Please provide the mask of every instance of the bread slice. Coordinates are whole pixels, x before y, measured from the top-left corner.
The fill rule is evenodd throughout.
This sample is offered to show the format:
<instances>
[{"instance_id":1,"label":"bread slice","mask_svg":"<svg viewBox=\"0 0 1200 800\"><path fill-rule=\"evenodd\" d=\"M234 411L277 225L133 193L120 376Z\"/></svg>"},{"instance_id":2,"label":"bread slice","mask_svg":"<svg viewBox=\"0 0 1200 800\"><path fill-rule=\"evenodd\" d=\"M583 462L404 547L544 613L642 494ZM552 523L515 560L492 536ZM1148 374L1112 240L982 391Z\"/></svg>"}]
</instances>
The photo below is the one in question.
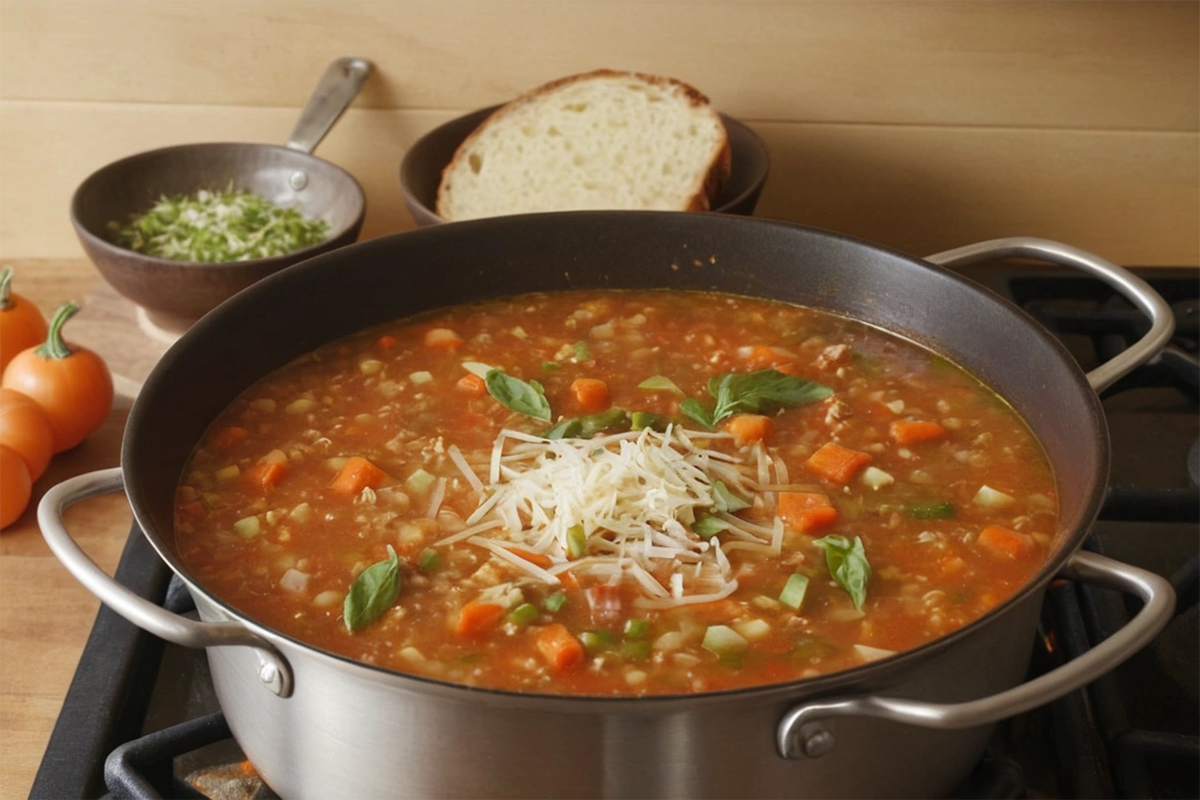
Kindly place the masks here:
<instances>
[{"instance_id":1,"label":"bread slice","mask_svg":"<svg viewBox=\"0 0 1200 800\"><path fill-rule=\"evenodd\" d=\"M637 73L600 70L557 80L527 93L496 110L461 144L443 173L437 199L437 214L447 221L542 211L588 209L648 209L690 211L707 211L730 174L731 156L725 127L705 96L682 81Z\"/></svg>"}]
</instances>

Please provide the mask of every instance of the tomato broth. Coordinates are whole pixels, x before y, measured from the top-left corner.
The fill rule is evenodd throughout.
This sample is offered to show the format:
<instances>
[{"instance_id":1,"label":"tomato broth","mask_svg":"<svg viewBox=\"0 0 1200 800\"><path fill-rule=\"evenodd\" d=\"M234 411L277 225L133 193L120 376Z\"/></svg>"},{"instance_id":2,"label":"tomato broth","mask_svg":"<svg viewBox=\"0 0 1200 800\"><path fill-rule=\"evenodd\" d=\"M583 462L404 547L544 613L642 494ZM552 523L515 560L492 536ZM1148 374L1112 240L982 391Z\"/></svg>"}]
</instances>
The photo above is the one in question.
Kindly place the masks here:
<instances>
[{"instance_id":1,"label":"tomato broth","mask_svg":"<svg viewBox=\"0 0 1200 800\"><path fill-rule=\"evenodd\" d=\"M375 327L318 349L270 375L242 394L210 427L189 461L176 498L178 554L200 585L250 618L313 646L381 667L454 682L526 692L625 695L701 692L802 679L881 659L945 635L980 617L1026 584L1053 550L1057 508L1053 475L1040 445L1014 410L965 371L906 340L840 316L761 299L681 291L593 291L537 294L451 307Z\"/></svg>"}]
</instances>

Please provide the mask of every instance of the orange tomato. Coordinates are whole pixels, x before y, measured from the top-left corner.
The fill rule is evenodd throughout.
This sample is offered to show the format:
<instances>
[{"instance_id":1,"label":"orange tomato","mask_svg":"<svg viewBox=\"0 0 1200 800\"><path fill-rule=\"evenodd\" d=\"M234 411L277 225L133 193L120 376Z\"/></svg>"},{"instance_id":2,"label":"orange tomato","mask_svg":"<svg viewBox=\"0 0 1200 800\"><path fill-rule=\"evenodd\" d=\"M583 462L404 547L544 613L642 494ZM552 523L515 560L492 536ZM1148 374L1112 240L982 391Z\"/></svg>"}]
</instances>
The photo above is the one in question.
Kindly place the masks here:
<instances>
[{"instance_id":1,"label":"orange tomato","mask_svg":"<svg viewBox=\"0 0 1200 800\"><path fill-rule=\"evenodd\" d=\"M12 268L7 266L0 270L0 374L4 371L10 361L19 353L42 342L45 338L48 331L46 323L40 311L33 303L17 294L11 292Z\"/></svg>"},{"instance_id":2,"label":"orange tomato","mask_svg":"<svg viewBox=\"0 0 1200 800\"><path fill-rule=\"evenodd\" d=\"M111 375L103 360L91 350L64 342L60 333L64 323L80 309L73 302L59 306L52 319L46 341L42 346L21 351L9 364L0 381L1 386L24 393L41 406L49 420L54 440L54 453L61 452L77 445L104 422L111 408L113 397L113 387Z\"/></svg>"},{"instance_id":3,"label":"orange tomato","mask_svg":"<svg viewBox=\"0 0 1200 800\"><path fill-rule=\"evenodd\" d=\"M53 453L54 438L49 420L44 410L29 397L15 390L0 388L0 444L17 452L25 462L32 480L36 481L45 471Z\"/></svg>"},{"instance_id":4,"label":"orange tomato","mask_svg":"<svg viewBox=\"0 0 1200 800\"><path fill-rule=\"evenodd\" d=\"M24 461L17 452L6 446L0 445L0 528L6 527L19 518L28 504L32 489L32 482L29 471Z\"/></svg>"}]
</instances>

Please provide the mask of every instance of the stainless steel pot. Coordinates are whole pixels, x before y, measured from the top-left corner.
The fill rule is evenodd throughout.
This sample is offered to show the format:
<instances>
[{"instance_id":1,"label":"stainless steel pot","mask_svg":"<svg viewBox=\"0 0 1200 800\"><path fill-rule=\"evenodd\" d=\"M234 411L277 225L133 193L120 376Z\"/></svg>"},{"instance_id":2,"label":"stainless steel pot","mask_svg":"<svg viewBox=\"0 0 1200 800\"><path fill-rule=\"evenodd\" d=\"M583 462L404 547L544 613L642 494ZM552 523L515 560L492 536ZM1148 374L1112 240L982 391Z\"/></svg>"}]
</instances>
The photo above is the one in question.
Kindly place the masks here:
<instances>
[{"instance_id":1,"label":"stainless steel pot","mask_svg":"<svg viewBox=\"0 0 1200 800\"><path fill-rule=\"evenodd\" d=\"M1096 393L1157 353L1172 333L1170 309L1143 281L1101 259L1063 245L1032 239L998 239L919 260L848 238L787 224L718 215L582 211L455 223L355 245L292 267L240 294L197 323L164 357L142 390L128 421L121 468L82 476L53 488L40 504L39 521L52 549L74 575L114 610L156 635L187 646L206 647L218 696L234 735L267 782L284 797L728 797L935 796L947 794L975 765L995 720L1036 707L1095 679L1145 645L1168 621L1175 601L1169 583L1148 572L1077 549L1101 503L1108 472L1108 435ZM846 314L918 341L962 364L1021 411L1044 446L1055 471L1061 507L1059 546L1044 569L1019 593L973 625L896 657L810 680L737 691L640 699L565 697L476 689L390 672L317 650L244 618L193 581L175 554L172 533L173 492L190 451L213 418L257 378L323 343L377 322L456 302L536 290L656 286L723 291L782 299ZM1151 318L1150 332L1132 348L1086 376L1059 344L1018 309L947 269L999 255L1029 257L1075 267L1111 284ZM192 590L202 622L171 615L116 584L78 549L60 521L66 505L123 487L146 537ZM1131 623L1087 654L1023 685L1044 588L1055 575L1132 593L1145 603Z\"/></svg>"}]
</instances>

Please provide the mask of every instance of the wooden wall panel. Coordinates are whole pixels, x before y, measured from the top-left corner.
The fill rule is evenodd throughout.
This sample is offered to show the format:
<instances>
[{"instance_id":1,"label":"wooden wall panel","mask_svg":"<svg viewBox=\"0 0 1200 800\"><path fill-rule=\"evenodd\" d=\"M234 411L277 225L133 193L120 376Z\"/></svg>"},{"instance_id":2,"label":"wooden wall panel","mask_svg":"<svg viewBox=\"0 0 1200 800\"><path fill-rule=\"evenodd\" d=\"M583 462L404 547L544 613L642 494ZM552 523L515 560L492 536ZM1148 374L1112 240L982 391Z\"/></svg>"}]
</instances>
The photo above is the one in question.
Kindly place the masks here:
<instances>
[{"instance_id":1,"label":"wooden wall panel","mask_svg":"<svg viewBox=\"0 0 1200 800\"><path fill-rule=\"evenodd\" d=\"M0 97L14 99L300 107L327 61L344 54L373 59L379 70L359 102L362 107L463 110L494 104L552 78L601 66L661 72L691 81L730 114L755 120L1167 130L1196 130L1200 122L1197 2L986 2L870 0L691 2L636 0L405 2L306 0L242 2L138 0L6 0L0 7Z\"/></svg>"},{"instance_id":2,"label":"wooden wall panel","mask_svg":"<svg viewBox=\"0 0 1200 800\"><path fill-rule=\"evenodd\" d=\"M785 123L754 123L773 156L772 170L757 215L825 227L920 255L982 239L1012 235L1041 235L1089 249L1120 263L1200 264L1200 161L1196 134ZM0 103L0 188L0 256L72 256L81 253L69 224L67 205L73 188L95 168L128 153L176 143L222 139L283 142L293 123L294 109L4 101ZM398 189L398 166L405 150L418 136L451 116L451 112L351 109L322 145L318 153L356 174L369 195L365 237L412 228Z\"/></svg>"}]
</instances>

